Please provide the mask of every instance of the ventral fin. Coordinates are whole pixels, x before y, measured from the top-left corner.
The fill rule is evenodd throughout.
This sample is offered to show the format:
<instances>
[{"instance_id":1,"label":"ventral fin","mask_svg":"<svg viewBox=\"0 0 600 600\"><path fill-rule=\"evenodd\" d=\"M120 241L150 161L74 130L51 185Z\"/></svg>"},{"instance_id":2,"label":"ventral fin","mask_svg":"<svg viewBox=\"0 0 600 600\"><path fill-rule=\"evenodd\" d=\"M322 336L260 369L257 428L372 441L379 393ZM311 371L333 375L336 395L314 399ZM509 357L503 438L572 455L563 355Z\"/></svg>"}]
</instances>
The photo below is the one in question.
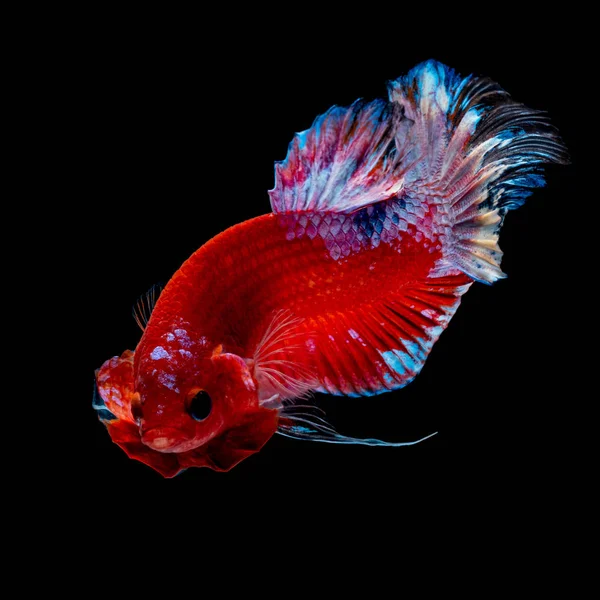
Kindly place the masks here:
<instances>
[{"instance_id":1,"label":"ventral fin","mask_svg":"<svg viewBox=\"0 0 600 600\"><path fill-rule=\"evenodd\" d=\"M283 406L279 421L277 433L283 436L301 440L326 442L327 443L395 447L415 445L433 436L438 432L432 433L420 439L407 442L389 442L373 438L357 438L340 434L327 420L324 412L317 407L310 405L293 405Z\"/></svg>"}]
</instances>

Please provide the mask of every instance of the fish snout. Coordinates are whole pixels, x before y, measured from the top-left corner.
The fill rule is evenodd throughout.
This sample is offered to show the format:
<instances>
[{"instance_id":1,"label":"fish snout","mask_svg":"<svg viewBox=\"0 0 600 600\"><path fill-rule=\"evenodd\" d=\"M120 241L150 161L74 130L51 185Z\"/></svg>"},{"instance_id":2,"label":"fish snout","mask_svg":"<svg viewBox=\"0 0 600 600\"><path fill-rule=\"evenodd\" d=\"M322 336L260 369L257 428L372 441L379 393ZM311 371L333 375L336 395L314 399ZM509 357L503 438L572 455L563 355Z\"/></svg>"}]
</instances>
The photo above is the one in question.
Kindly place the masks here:
<instances>
[{"instance_id":1,"label":"fish snout","mask_svg":"<svg viewBox=\"0 0 600 600\"><path fill-rule=\"evenodd\" d=\"M184 432L179 429L171 427L158 427L142 432L142 442L147 446L159 452L179 452L184 449L181 447L188 445L190 441L188 436Z\"/></svg>"}]
</instances>

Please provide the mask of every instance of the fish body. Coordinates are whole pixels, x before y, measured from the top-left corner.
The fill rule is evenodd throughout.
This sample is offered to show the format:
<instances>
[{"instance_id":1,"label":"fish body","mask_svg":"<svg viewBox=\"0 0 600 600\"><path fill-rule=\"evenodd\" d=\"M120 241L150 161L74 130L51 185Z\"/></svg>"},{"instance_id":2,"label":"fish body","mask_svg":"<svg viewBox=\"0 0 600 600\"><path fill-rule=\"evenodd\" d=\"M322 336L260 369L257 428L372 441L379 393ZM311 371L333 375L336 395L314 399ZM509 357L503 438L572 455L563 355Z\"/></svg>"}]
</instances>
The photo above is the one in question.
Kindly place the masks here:
<instances>
[{"instance_id":1,"label":"fish body","mask_svg":"<svg viewBox=\"0 0 600 600\"><path fill-rule=\"evenodd\" d=\"M376 445L396 445L372 439L360 440L339 434L303 398L315 391L348 396L369 396L400 388L414 379L473 281L491 283L502 276L498 235L505 212L522 204L532 188L543 184L539 163L567 161L557 132L536 112L516 103L494 82L471 77L463 79L441 64L430 60L390 85L390 101L357 102L348 108L334 107L293 140L286 160L276 166L276 186L270 193L273 212L231 227L199 248L174 275L160 295L136 350L107 361L97 372L99 396L95 404L114 441L130 455L169 477L192 465L227 470L262 447L275 431L293 438Z\"/></svg>"}]
</instances>

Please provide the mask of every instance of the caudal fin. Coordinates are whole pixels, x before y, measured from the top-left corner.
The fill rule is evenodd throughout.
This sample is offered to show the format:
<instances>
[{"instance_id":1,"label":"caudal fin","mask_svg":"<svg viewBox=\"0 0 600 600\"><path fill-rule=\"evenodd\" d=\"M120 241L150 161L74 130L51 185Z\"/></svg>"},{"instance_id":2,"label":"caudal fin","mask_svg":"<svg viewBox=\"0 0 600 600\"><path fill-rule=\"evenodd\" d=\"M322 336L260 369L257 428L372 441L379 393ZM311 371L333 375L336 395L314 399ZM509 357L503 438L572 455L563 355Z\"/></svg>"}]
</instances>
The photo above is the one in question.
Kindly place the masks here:
<instances>
[{"instance_id":1,"label":"caudal fin","mask_svg":"<svg viewBox=\"0 0 600 600\"><path fill-rule=\"evenodd\" d=\"M398 154L412 167L404 173L404 193L414 202L430 203L434 200L444 222L450 226L444 241L444 259L438 268L438 275L443 276L458 269L476 280L489 283L505 276L500 268L502 253L498 245L499 231L507 211L521 206L534 189L546 184L540 168L543 163L569 163L566 150L557 132L543 112L531 109L512 100L507 92L490 79L471 76L462 79L455 71L436 61L431 60L417 66L406 75L391 83L389 90L390 101L399 107L404 116L397 123L396 142Z\"/></svg>"}]
</instances>

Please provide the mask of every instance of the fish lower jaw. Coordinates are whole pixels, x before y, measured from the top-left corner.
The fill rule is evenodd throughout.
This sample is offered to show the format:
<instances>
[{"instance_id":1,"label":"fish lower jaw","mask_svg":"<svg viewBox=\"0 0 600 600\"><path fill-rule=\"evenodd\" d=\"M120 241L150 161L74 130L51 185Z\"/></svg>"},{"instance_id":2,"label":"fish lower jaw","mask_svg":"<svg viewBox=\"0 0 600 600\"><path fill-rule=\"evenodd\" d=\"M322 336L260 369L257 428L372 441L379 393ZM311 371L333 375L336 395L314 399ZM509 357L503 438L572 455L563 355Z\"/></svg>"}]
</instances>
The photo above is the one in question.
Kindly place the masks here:
<instances>
[{"instance_id":1,"label":"fish lower jaw","mask_svg":"<svg viewBox=\"0 0 600 600\"><path fill-rule=\"evenodd\" d=\"M142 436L142 443L156 451L163 453L180 453L195 449L199 444L197 440L185 439L181 431L173 428L163 428L146 431Z\"/></svg>"}]
</instances>

